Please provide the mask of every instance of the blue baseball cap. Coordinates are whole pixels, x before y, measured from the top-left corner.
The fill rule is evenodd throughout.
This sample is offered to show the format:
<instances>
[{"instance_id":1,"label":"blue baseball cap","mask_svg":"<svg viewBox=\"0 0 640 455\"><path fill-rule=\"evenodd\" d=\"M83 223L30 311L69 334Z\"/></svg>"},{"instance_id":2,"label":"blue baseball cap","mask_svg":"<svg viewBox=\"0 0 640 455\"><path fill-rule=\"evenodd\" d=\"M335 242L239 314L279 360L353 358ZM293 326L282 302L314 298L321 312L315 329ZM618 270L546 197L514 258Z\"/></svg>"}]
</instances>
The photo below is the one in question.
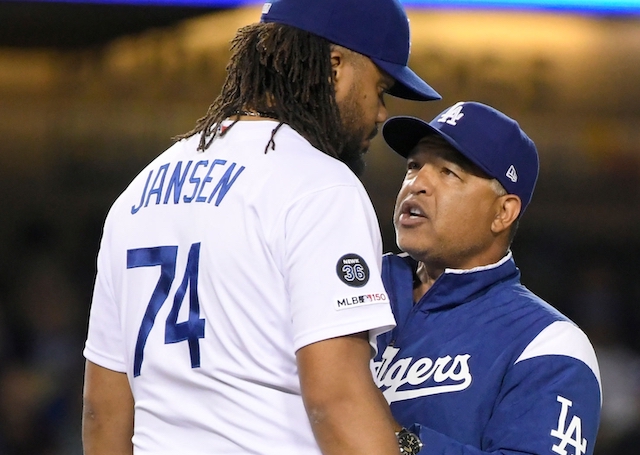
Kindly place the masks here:
<instances>
[{"instance_id":1,"label":"blue baseball cap","mask_svg":"<svg viewBox=\"0 0 640 455\"><path fill-rule=\"evenodd\" d=\"M535 144L524 132L516 121L490 106L476 102L459 102L439 114L429 123L417 118L403 116L393 117L386 121L382 129L382 134L387 144L396 152L406 158L423 137L434 134L439 136L491 177L497 179L508 193L518 195L522 204L521 215L531 200L539 172L539 158Z\"/></svg>"},{"instance_id":2,"label":"blue baseball cap","mask_svg":"<svg viewBox=\"0 0 640 455\"><path fill-rule=\"evenodd\" d=\"M380 68L388 73L397 82L387 93L400 98L422 101L442 99L439 94L408 67L410 51L410 32L408 18L404 9L397 0L271 0L264 4L262 11L261 22L274 22L298 28L322 37L335 44L340 45L368 57Z\"/></svg>"}]
</instances>

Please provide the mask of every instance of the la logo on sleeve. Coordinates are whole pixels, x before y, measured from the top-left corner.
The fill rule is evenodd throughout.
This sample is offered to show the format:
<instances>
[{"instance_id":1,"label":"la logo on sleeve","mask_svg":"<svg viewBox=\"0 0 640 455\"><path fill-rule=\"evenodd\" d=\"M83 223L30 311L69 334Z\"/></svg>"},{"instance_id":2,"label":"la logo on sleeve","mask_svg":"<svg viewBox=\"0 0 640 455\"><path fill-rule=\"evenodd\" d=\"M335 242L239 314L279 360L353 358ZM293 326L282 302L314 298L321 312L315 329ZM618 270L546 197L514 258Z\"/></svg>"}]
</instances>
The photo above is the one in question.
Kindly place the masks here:
<instances>
[{"instance_id":1,"label":"la logo on sleeve","mask_svg":"<svg viewBox=\"0 0 640 455\"><path fill-rule=\"evenodd\" d=\"M574 415L568 425L567 424L569 409L572 405L572 401L558 395L556 400L561 404L561 408L558 420L558 425L557 429L552 429L550 434L560 441L552 446L553 451L560 455L568 455L566 446L570 445L574 447L574 453L569 455L579 455L586 453L587 443L587 439L582 437L582 427L580 417Z\"/></svg>"}]
</instances>

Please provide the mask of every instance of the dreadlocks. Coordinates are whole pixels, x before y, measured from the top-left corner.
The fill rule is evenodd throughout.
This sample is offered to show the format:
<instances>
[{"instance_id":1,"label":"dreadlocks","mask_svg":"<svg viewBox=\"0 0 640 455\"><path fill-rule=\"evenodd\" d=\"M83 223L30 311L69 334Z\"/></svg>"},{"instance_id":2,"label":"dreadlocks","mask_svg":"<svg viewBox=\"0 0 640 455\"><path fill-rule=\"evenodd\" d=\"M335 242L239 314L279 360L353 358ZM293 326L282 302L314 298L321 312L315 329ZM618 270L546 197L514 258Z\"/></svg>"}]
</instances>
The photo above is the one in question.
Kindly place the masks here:
<instances>
[{"instance_id":1,"label":"dreadlocks","mask_svg":"<svg viewBox=\"0 0 640 455\"><path fill-rule=\"evenodd\" d=\"M243 111L248 110L265 113L281 122L274 131L269 143L274 149L273 136L281 125L286 123L306 139L315 147L333 157L339 158L344 145L344 134L336 101L330 59L331 44L325 39L299 29L275 23L256 23L240 29L232 42L231 57L226 69L227 75L220 94L209 108L207 114L197 121L196 128L176 138L181 139L201 134L198 150L204 151L209 147L217 135L222 135L218 126L224 119L237 116Z\"/></svg>"}]
</instances>

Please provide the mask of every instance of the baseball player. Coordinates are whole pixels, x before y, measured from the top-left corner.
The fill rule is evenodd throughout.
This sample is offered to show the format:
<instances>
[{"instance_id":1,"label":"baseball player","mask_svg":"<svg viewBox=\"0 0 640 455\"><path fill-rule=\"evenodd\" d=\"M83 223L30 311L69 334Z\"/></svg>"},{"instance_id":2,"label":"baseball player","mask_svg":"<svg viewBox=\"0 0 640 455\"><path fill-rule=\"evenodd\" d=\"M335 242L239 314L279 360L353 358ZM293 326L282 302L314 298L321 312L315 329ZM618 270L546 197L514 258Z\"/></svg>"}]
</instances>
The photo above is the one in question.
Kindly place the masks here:
<instances>
[{"instance_id":1,"label":"baseball player","mask_svg":"<svg viewBox=\"0 0 640 455\"><path fill-rule=\"evenodd\" d=\"M407 16L397 0L280 0L264 4L260 23L241 28L233 42L226 81L218 98L195 128L149 164L114 203L105 222L85 350L87 362L84 395L83 443L86 455L107 454L280 454L397 454L399 450L389 413L371 376L369 362L376 335L392 328L395 323L380 276L381 240L376 217L367 194L351 169L360 170L361 156L386 114L383 93L416 100L438 99L439 95L407 67L410 43Z\"/></svg>"},{"instance_id":2,"label":"baseball player","mask_svg":"<svg viewBox=\"0 0 640 455\"><path fill-rule=\"evenodd\" d=\"M593 453L602 402L598 365L591 343L577 326L522 285L510 248L519 219L530 201L540 168L536 147L515 121L487 105L474 102L459 102L427 123L412 117L392 117L383 127L383 136L388 145L407 160L407 172L396 202L394 218L398 245L406 254L383 257L383 278L398 326L378 338L378 352L373 363L374 375L398 422L411 427L413 447L421 447L420 455L479 455L483 454L588 455Z\"/></svg>"}]
</instances>

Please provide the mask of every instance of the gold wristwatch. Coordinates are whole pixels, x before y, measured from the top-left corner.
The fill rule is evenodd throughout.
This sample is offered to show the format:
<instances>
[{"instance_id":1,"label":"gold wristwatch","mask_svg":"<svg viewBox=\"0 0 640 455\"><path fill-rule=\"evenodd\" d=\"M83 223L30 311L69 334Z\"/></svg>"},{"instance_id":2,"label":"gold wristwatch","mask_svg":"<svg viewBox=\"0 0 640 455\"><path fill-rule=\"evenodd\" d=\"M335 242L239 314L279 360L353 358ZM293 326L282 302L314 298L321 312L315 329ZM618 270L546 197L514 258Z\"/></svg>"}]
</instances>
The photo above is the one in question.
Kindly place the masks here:
<instances>
[{"instance_id":1,"label":"gold wristwatch","mask_svg":"<svg viewBox=\"0 0 640 455\"><path fill-rule=\"evenodd\" d=\"M416 454L420 451L423 446L423 444L419 437L405 428L402 428L400 432L396 432L396 436L399 444L400 453L404 455L411 455Z\"/></svg>"}]
</instances>

